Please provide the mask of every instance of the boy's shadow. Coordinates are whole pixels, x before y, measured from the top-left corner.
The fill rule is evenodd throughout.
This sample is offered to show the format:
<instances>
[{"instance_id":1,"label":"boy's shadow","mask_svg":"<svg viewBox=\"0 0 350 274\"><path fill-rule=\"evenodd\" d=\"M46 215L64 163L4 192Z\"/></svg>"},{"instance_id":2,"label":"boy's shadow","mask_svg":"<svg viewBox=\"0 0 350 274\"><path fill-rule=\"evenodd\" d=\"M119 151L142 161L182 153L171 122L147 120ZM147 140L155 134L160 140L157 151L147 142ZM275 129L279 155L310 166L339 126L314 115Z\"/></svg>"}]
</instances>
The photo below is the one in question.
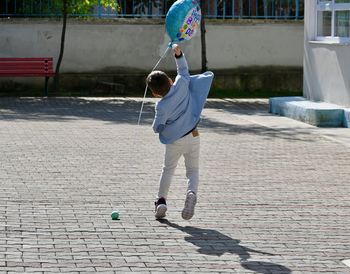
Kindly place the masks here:
<instances>
[{"instance_id":1,"label":"boy's shadow","mask_svg":"<svg viewBox=\"0 0 350 274\"><path fill-rule=\"evenodd\" d=\"M229 237L216 230L210 229L203 229L190 226L186 226L184 227L161 218L159 221L160 222L190 235L183 238L188 242L200 248L196 251L202 254L214 256L220 256L226 253L235 254L239 256L242 267L246 269L265 274L270 273L288 274L292 272L290 269L284 266L268 262L248 261L251 256L250 253L256 253L271 256L275 255L273 254L264 252L248 248L240 245L240 241Z\"/></svg>"}]
</instances>

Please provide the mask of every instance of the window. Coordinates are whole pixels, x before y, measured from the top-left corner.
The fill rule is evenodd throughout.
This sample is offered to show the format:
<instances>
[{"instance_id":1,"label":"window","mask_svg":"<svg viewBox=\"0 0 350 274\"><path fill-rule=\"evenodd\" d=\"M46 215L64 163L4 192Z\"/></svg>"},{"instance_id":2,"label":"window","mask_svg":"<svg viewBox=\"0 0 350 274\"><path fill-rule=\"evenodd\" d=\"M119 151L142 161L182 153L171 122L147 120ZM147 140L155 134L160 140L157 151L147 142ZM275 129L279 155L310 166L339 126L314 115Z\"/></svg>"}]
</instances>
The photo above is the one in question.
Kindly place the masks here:
<instances>
[{"instance_id":1,"label":"window","mask_svg":"<svg viewBox=\"0 0 350 274\"><path fill-rule=\"evenodd\" d=\"M316 40L323 41L327 41L337 43L350 43L350 0L317 0L317 27Z\"/></svg>"}]
</instances>

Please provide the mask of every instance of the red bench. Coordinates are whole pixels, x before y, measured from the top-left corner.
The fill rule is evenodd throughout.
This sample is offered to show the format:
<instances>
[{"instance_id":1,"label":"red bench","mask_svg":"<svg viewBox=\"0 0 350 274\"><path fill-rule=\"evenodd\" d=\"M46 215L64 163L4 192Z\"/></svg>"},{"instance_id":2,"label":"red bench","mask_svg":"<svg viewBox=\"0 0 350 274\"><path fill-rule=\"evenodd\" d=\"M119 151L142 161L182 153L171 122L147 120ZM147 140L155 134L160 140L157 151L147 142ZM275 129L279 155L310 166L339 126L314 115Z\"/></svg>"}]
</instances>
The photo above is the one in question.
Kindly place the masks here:
<instances>
[{"instance_id":1,"label":"red bench","mask_svg":"<svg viewBox=\"0 0 350 274\"><path fill-rule=\"evenodd\" d=\"M48 96L48 83L49 77L55 76L53 69L53 58L0 58L0 77L45 77L45 96Z\"/></svg>"}]
</instances>

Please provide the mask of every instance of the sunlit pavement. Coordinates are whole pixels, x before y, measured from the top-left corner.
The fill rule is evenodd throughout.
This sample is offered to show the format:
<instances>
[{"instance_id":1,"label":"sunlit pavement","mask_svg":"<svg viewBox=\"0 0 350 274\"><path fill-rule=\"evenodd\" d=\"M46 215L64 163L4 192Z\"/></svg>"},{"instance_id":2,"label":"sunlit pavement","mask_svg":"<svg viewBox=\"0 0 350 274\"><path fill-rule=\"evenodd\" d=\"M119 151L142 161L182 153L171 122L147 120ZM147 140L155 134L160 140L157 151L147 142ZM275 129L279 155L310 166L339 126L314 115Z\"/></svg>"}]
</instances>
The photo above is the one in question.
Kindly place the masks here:
<instances>
[{"instance_id":1,"label":"sunlit pavement","mask_svg":"<svg viewBox=\"0 0 350 274\"><path fill-rule=\"evenodd\" d=\"M168 199L167 220L155 221L153 213L164 149L151 129L154 99L147 99L140 125L137 124L142 99L126 98L94 99L81 98L19 99L1 98L0 103L0 273L126 273L130 272L153 273L350 273L350 268L342 261L350 259L350 167L350 129L321 129L283 117L269 115L267 100L211 100L207 103L199 129L201 136L200 185L195 217L190 221L181 220L186 186L184 163L180 162L174 178ZM112 220L110 216L113 209L119 210L121 220Z\"/></svg>"}]
</instances>

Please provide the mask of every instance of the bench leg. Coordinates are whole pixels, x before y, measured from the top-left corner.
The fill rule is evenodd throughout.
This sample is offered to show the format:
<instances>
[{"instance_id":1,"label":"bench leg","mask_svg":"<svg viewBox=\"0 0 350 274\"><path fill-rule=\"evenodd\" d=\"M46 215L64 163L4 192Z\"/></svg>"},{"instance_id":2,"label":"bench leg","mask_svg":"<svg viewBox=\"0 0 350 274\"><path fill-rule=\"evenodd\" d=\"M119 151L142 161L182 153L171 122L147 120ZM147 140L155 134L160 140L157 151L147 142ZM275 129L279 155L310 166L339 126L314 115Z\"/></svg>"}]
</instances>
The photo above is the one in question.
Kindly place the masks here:
<instances>
[{"instance_id":1,"label":"bench leg","mask_svg":"<svg viewBox=\"0 0 350 274\"><path fill-rule=\"evenodd\" d=\"M44 96L48 97L48 83L49 77L45 77L45 92Z\"/></svg>"}]
</instances>

